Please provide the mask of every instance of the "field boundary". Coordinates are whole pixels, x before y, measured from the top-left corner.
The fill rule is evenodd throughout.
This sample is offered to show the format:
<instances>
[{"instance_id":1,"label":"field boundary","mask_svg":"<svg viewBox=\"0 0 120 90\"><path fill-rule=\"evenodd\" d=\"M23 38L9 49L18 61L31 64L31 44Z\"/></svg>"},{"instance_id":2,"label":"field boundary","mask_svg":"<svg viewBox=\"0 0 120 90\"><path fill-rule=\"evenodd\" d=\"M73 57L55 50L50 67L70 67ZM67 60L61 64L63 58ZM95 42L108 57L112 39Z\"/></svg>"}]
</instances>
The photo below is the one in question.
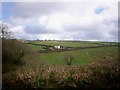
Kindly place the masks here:
<instances>
[{"instance_id":1,"label":"field boundary","mask_svg":"<svg viewBox=\"0 0 120 90\"><path fill-rule=\"evenodd\" d=\"M119 46L117 45L103 45L99 46L92 46L80 47L73 47L62 50L53 50L55 51L47 49L46 50L38 51L41 53L46 53L55 52L59 52L70 51L83 49L87 49L96 48L108 47L115 46Z\"/></svg>"}]
</instances>

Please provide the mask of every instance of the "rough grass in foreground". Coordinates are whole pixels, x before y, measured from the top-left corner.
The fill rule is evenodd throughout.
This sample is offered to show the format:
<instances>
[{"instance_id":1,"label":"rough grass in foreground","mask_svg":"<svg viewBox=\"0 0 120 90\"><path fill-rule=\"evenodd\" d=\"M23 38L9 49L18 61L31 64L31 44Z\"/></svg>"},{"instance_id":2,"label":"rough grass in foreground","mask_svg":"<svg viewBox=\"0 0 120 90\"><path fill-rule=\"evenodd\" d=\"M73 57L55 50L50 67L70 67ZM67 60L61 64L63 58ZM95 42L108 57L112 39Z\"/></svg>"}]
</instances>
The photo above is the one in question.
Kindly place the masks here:
<instances>
[{"instance_id":1,"label":"rough grass in foreground","mask_svg":"<svg viewBox=\"0 0 120 90\"><path fill-rule=\"evenodd\" d=\"M106 60L104 63L104 60L97 62L92 63L87 65L81 66L63 66L59 67L51 65L46 65L42 67L35 67L37 68L27 70L27 71L22 69L17 71L13 73L5 74L7 75L3 76L3 88L8 87L22 87L43 88L58 88L71 87L88 88L120 88L120 66L118 63L118 58L115 58L117 59L110 61L112 60Z\"/></svg>"}]
</instances>

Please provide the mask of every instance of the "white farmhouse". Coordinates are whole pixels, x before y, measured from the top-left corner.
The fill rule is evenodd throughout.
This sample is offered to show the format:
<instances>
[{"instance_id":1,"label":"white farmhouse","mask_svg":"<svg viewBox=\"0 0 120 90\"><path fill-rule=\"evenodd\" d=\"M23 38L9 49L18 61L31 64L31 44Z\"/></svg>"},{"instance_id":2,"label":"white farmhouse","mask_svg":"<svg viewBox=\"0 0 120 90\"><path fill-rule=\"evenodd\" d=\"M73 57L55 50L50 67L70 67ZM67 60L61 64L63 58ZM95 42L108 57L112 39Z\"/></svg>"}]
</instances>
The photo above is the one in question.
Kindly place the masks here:
<instances>
[{"instance_id":1,"label":"white farmhouse","mask_svg":"<svg viewBox=\"0 0 120 90\"><path fill-rule=\"evenodd\" d=\"M54 46L54 49L60 49L62 47L60 46Z\"/></svg>"}]
</instances>

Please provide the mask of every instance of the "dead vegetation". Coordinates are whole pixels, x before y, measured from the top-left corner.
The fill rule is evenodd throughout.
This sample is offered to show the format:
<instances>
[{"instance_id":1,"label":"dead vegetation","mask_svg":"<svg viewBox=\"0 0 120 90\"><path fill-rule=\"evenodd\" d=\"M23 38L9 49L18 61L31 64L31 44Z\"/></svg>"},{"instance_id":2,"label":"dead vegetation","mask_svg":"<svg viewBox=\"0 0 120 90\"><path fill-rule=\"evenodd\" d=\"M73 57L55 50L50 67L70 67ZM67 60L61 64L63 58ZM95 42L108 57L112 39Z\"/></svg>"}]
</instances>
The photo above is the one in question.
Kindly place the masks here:
<instances>
[{"instance_id":1,"label":"dead vegetation","mask_svg":"<svg viewBox=\"0 0 120 90\"><path fill-rule=\"evenodd\" d=\"M94 63L82 66L61 66L59 67L51 65L46 65L42 67L37 67L33 69L29 69L28 71L24 70L19 70L13 73L7 74L4 76L3 77L3 88L6 87L29 87L34 88L59 88L70 87L87 88L120 88L120 66L117 61L118 61L118 58L115 58L117 59L111 61L107 60L103 63L103 61L102 60L98 62L94 62Z\"/></svg>"}]
</instances>

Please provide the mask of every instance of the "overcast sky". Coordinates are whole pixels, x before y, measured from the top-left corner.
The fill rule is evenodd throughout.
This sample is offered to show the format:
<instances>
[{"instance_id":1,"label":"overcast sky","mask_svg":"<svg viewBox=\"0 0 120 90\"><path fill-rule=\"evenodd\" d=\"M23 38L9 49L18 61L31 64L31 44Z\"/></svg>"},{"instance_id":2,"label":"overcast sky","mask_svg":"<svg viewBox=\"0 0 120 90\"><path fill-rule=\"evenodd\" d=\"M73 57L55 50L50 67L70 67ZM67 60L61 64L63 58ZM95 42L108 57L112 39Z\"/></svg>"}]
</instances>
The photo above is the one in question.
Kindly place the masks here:
<instances>
[{"instance_id":1,"label":"overcast sky","mask_svg":"<svg viewBox=\"0 0 120 90\"><path fill-rule=\"evenodd\" d=\"M94 2L3 2L2 5L2 19L4 23L8 25L10 29L14 34L15 38L28 39L43 39L41 40L47 39L54 40L52 39L59 40L85 40L112 41L117 41L118 39L118 2L96 2L92 1Z\"/></svg>"}]
</instances>

